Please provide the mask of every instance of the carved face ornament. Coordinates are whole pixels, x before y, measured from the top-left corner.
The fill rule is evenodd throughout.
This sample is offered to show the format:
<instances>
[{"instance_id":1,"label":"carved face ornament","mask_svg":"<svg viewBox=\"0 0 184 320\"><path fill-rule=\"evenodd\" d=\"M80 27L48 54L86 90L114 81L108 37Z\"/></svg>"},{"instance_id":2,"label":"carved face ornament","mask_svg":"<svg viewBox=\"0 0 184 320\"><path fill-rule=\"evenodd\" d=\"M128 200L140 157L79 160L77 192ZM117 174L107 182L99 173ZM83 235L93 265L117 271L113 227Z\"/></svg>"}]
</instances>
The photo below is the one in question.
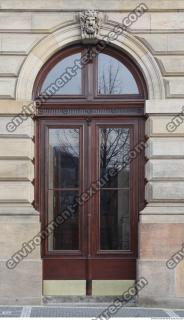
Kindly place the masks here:
<instances>
[{"instance_id":1,"label":"carved face ornament","mask_svg":"<svg viewBox=\"0 0 184 320\"><path fill-rule=\"evenodd\" d=\"M86 32L89 34L94 34L97 27L96 28L97 18L94 16L89 16L87 17L86 18L85 22L86 28Z\"/></svg>"},{"instance_id":2,"label":"carved face ornament","mask_svg":"<svg viewBox=\"0 0 184 320\"><path fill-rule=\"evenodd\" d=\"M94 10L86 10L80 13L80 22L82 37L82 39L88 40L92 40L97 38L99 32L99 28L100 20L98 16L98 12Z\"/></svg>"}]
</instances>

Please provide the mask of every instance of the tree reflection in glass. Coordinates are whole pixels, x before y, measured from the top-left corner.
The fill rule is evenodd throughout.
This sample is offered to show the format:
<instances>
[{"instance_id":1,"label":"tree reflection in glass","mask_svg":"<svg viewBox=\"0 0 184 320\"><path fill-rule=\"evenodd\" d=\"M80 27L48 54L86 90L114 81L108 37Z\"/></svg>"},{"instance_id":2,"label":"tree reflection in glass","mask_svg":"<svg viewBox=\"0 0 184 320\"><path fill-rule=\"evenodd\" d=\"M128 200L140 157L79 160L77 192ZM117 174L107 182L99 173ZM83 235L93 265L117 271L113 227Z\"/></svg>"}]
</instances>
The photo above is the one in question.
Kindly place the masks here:
<instances>
[{"instance_id":1,"label":"tree reflection in glass","mask_svg":"<svg viewBox=\"0 0 184 320\"><path fill-rule=\"evenodd\" d=\"M129 175L130 167L126 160L130 150L130 135L129 128L100 128L100 173L101 179L105 178L106 183L103 184L100 191L100 244L102 250L128 250L130 243L130 222L129 199L129 195L130 179ZM111 169L115 169L113 176L109 173Z\"/></svg>"},{"instance_id":2,"label":"tree reflection in glass","mask_svg":"<svg viewBox=\"0 0 184 320\"><path fill-rule=\"evenodd\" d=\"M138 94L139 92L138 87L135 80L133 76L127 67L118 60L106 54L99 54L98 57L98 94L102 95L106 95L129 94Z\"/></svg>"}]
</instances>

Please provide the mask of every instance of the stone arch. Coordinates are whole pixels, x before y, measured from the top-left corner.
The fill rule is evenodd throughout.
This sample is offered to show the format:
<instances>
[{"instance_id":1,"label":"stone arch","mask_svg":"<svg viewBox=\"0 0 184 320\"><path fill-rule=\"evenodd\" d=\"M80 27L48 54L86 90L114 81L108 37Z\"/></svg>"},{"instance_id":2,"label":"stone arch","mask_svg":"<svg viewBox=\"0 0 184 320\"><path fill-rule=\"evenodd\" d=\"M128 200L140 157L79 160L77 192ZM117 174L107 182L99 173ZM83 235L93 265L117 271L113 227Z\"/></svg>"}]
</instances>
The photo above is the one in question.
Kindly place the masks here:
<instances>
[{"instance_id":1,"label":"stone arch","mask_svg":"<svg viewBox=\"0 0 184 320\"><path fill-rule=\"evenodd\" d=\"M38 73L41 68L54 53L69 45L80 42L81 38L80 25L75 21L71 22L62 26L40 41L29 54L24 63L21 69L17 83L16 90L16 100L32 100L32 92L35 80ZM144 76L147 86L149 100L154 99L165 99L165 94L164 81L157 63L150 51L146 48L144 44L142 43L131 34L125 31L123 34L118 36L116 40L109 41L110 45L114 46L128 54L136 63ZM109 32L113 30L114 24L113 22L106 22L101 29L102 37L108 35Z\"/></svg>"}]
</instances>

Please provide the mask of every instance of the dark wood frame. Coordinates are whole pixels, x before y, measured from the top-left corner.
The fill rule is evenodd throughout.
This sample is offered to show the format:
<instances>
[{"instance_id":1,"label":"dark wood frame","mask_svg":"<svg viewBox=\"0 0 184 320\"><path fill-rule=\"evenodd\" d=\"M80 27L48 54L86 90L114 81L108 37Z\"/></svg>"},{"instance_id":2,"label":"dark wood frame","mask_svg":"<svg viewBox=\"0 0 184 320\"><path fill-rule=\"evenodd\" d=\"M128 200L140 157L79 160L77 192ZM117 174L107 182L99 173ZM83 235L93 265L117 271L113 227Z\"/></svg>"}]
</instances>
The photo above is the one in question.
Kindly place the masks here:
<instances>
[{"instance_id":1,"label":"dark wood frame","mask_svg":"<svg viewBox=\"0 0 184 320\"><path fill-rule=\"evenodd\" d=\"M107 47L102 53L106 54L113 57L118 60L122 63L129 69L133 76L137 84L139 90L139 94L135 94L105 95L100 95L97 93L98 71L97 73L98 65L98 61L97 57L87 64L82 70L82 91L81 95L56 95L49 99L46 103L54 103L58 102L59 104L67 102L68 103L73 103L73 101L86 103L86 102L90 103L95 101L98 103L103 100L113 101L116 100L120 101L125 100L141 100L141 98L143 102L147 95L145 80L134 62L128 58L128 56L115 50L111 47ZM46 77L49 72L60 60L65 58L73 54L81 52L82 55L86 54L87 50L92 50L92 47L85 48L80 45L74 45L76 46L69 47L58 52L52 57L48 61L41 69L36 79L33 90L33 94L34 100L39 99L42 85ZM87 93L88 87L92 88L92 92Z\"/></svg>"},{"instance_id":2,"label":"dark wood frame","mask_svg":"<svg viewBox=\"0 0 184 320\"><path fill-rule=\"evenodd\" d=\"M87 96L86 87L84 87L85 94L80 96L55 96L50 99L38 107L35 118L36 126L36 134L35 141L36 148L35 171L35 208L40 211L41 215L42 229L46 225L45 214L46 210L45 205L45 179L45 127L49 126L60 127L68 125L81 125L85 126L91 121L93 127L95 123L105 125L111 123L131 126L134 130L133 139L133 146L140 141L144 141L144 102L147 96L146 86L143 78L135 63L122 53L116 51L112 48L108 48L103 52L115 57L126 65L134 75L140 91L140 95L117 95L109 96L101 95L99 96L95 90L95 82L96 72L93 73L94 77L87 79L86 72L84 72L84 82L89 80L93 88L93 95ZM130 252L99 252L95 257L93 248L92 256L87 247L87 243L85 243L83 249L86 255L78 252L48 252L46 242L42 245L43 273L44 279L86 279L89 284L92 279L136 279L136 262L138 251L138 236L137 232L138 218L138 213L145 205L144 194L144 153L140 153L134 163L134 174L131 179L134 190L132 195L133 211L132 223L133 227L133 236L132 241L134 245ZM80 45L76 45L55 54L41 70L35 82L33 93L34 100L38 99L41 86L49 70L61 59L74 52L78 52L82 49L87 50ZM82 218L88 225L91 218L91 213L87 204L83 208ZM90 179L86 171L84 183L83 187L89 185L89 180L94 179L97 173L95 168L91 168L92 176ZM94 149L97 137L94 135L91 152L94 156ZM97 222L93 221L93 228L98 229ZM83 158L91 156L85 151ZM85 230L85 235L86 239L90 237ZM98 66L95 61L93 71ZM90 294L90 285L87 289L88 294ZM84 211L88 212L87 217L85 217ZM85 110L90 110L88 115ZM112 111L115 107L116 113ZM99 109L97 114L95 109Z\"/></svg>"}]
</instances>

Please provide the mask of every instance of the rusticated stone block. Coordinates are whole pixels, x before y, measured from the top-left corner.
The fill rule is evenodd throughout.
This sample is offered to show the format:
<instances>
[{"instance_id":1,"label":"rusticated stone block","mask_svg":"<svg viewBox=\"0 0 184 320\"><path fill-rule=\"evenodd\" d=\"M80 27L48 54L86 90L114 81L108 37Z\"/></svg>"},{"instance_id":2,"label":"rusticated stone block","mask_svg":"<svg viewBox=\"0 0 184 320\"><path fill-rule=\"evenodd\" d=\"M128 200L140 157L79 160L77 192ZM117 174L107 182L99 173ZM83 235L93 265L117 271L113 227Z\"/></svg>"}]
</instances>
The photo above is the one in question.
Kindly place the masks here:
<instances>
[{"instance_id":1,"label":"rusticated stone block","mask_svg":"<svg viewBox=\"0 0 184 320\"><path fill-rule=\"evenodd\" d=\"M139 244L140 248L140 259L168 259L172 257L172 255L182 248L183 239L184 231L184 224L175 223L149 223L144 224L140 224L139 234L140 240Z\"/></svg>"},{"instance_id":2,"label":"rusticated stone block","mask_svg":"<svg viewBox=\"0 0 184 320\"><path fill-rule=\"evenodd\" d=\"M7 304L14 305L23 304L27 305L28 304L41 304L42 288L42 263L40 259L35 261L31 260L23 260L14 270L9 270L6 266L4 261L0 261L0 305Z\"/></svg>"}]
</instances>

